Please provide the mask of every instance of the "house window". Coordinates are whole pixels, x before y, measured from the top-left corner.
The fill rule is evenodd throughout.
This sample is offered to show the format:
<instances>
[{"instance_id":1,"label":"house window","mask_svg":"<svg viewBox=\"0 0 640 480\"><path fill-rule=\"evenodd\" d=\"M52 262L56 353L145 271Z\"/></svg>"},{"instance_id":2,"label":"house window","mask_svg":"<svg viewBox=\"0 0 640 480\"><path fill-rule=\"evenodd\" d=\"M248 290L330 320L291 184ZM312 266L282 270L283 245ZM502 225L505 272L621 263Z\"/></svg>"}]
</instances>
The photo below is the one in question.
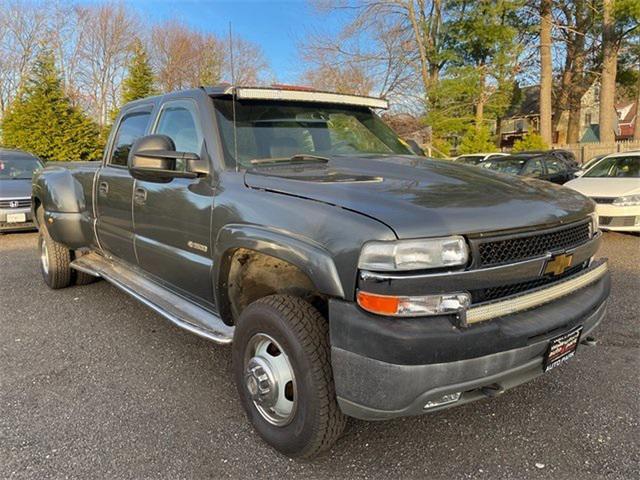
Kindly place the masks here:
<instances>
[{"instance_id":1,"label":"house window","mask_svg":"<svg viewBox=\"0 0 640 480\"><path fill-rule=\"evenodd\" d=\"M524 129L524 121L523 119L519 119L517 120L516 121L516 131L523 131Z\"/></svg>"},{"instance_id":2,"label":"house window","mask_svg":"<svg viewBox=\"0 0 640 480\"><path fill-rule=\"evenodd\" d=\"M590 126L592 122L592 114L590 113L586 113L585 116L585 125Z\"/></svg>"}]
</instances>

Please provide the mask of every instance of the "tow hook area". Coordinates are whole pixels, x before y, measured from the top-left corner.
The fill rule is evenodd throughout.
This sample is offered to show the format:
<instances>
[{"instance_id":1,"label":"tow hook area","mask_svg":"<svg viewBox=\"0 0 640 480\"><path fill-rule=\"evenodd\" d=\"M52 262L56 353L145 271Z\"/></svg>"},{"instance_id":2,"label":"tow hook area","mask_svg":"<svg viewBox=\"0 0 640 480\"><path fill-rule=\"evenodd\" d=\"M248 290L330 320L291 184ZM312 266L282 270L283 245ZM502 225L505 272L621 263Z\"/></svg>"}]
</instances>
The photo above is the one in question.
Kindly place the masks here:
<instances>
[{"instance_id":1,"label":"tow hook area","mask_svg":"<svg viewBox=\"0 0 640 480\"><path fill-rule=\"evenodd\" d=\"M583 345L592 347L597 345L597 339L591 336L588 336L583 339L582 339L580 343Z\"/></svg>"},{"instance_id":2,"label":"tow hook area","mask_svg":"<svg viewBox=\"0 0 640 480\"><path fill-rule=\"evenodd\" d=\"M494 384L488 385L481 388L480 390L482 394L489 398L494 398L500 395L505 391L504 387L499 384L495 383Z\"/></svg>"}]
</instances>

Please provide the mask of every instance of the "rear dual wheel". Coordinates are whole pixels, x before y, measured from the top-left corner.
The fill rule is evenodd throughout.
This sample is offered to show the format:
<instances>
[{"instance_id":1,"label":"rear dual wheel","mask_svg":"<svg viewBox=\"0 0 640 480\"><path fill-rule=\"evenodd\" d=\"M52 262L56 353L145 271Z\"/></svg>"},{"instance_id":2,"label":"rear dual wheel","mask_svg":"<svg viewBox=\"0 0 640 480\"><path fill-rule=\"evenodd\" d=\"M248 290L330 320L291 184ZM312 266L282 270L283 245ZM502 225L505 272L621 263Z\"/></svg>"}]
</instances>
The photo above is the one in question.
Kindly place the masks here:
<instances>
[{"instance_id":1,"label":"rear dual wheel","mask_svg":"<svg viewBox=\"0 0 640 480\"><path fill-rule=\"evenodd\" d=\"M45 222L43 209L39 208L37 213L39 228L38 248L40 255L40 267L43 278L46 284L53 289L57 289L64 288L72 284L79 285L85 285L94 282L97 278L91 275L73 269L69 266L75 257L75 252L69 249L52 239L47 231Z\"/></svg>"},{"instance_id":2,"label":"rear dual wheel","mask_svg":"<svg viewBox=\"0 0 640 480\"><path fill-rule=\"evenodd\" d=\"M331 447L343 431L346 419L337 405L331 368L328 326L326 319L309 303L298 297L287 295L273 295L255 301L242 312L236 326L233 345L233 373L242 404L250 421L265 441L283 454L294 457L309 458Z\"/></svg>"}]
</instances>

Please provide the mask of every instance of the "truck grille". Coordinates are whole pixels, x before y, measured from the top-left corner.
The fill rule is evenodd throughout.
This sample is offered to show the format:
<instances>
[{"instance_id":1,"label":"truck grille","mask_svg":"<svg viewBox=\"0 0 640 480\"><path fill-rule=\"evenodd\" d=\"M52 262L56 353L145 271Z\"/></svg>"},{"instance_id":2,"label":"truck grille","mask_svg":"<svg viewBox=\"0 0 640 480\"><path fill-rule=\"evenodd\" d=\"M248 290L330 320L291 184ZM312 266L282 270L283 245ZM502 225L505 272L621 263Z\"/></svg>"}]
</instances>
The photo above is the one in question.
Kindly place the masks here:
<instances>
[{"instance_id":1,"label":"truck grille","mask_svg":"<svg viewBox=\"0 0 640 480\"><path fill-rule=\"evenodd\" d=\"M470 290L473 304L489 301L513 295L554 283L579 272L587 266L589 262L585 262L568 269L559 276L547 276L524 282L496 287L483 289Z\"/></svg>"},{"instance_id":2,"label":"truck grille","mask_svg":"<svg viewBox=\"0 0 640 480\"><path fill-rule=\"evenodd\" d=\"M502 239L491 239L481 240L478 244L478 267L492 266L520 261L527 259L544 255L550 252L566 250L581 245L590 239L589 221L542 233L533 233Z\"/></svg>"},{"instance_id":3,"label":"truck grille","mask_svg":"<svg viewBox=\"0 0 640 480\"><path fill-rule=\"evenodd\" d=\"M20 199L0 199L0 208L6 209L15 208L25 208L31 206L31 198L22 198Z\"/></svg>"}]
</instances>

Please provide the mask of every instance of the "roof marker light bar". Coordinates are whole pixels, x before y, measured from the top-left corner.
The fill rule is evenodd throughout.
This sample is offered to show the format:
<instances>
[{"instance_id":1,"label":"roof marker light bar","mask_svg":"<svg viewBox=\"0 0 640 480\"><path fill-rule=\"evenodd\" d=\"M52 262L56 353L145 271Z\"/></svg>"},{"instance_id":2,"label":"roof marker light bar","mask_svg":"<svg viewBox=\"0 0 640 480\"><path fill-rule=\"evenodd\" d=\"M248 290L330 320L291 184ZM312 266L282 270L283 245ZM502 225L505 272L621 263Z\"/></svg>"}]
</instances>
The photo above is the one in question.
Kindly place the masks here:
<instances>
[{"instance_id":1,"label":"roof marker light bar","mask_svg":"<svg viewBox=\"0 0 640 480\"><path fill-rule=\"evenodd\" d=\"M286 89L262 88L250 88L240 87L236 89L236 98L241 99L274 100L326 103L335 104L361 106L373 108L388 109L389 105L387 100L378 98L334 93Z\"/></svg>"}]
</instances>

